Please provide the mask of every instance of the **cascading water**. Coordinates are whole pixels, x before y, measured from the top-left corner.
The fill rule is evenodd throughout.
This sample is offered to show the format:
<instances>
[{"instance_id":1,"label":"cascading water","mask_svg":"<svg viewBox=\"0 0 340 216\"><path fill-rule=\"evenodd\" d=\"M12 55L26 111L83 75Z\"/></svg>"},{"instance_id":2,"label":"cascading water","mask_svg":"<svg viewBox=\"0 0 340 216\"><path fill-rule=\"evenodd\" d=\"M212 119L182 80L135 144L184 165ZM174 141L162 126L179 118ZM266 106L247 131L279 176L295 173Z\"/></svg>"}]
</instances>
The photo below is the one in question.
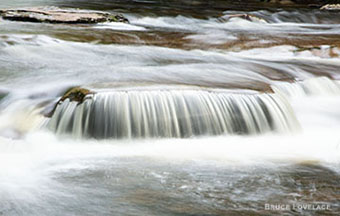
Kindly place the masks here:
<instances>
[{"instance_id":1,"label":"cascading water","mask_svg":"<svg viewBox=\"0 0 340 216\"><path fill-rule=\"evenodd\" d=\"M140 90L136 91L115 91L104 93L98 93L92 96L88 96L83 103L65 101L58 105L52 118L47 126L58 134L71 133L77 137L112 138L171 137L175 138L199 135L242 134L257 134L272 131L285 132L293 130L298 126L293 112L287 101L273 94L246 95L200 90L159 90L147 91Z\"/></svg>"},{"instance_id":2,"label":"cascading water","mask_svg":"<svg viewBox=\"0 0 340 216\"><path fill-rule=\"evenodd\" d=\"M326 77L317 77L319 78L315 78L309 79L305 81L293 83L279 83L275 85L271 86L275 92L283 94L289 97L297 97L321 95L332 95L337 96L335 95L340 95L340 83L337 82L330 79Z\"/></svg>"}]
</instances>

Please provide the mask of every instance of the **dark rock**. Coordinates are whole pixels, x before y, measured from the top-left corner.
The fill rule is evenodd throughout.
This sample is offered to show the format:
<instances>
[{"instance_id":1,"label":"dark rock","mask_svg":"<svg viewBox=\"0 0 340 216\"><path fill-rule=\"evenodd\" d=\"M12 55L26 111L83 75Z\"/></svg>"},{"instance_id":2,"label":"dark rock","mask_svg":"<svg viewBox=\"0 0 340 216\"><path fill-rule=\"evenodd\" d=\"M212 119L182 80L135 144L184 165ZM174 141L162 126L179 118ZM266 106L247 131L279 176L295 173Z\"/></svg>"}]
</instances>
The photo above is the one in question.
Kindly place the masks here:
<instances>
[{"instance_id":1,"label":"dark rock","mask_svg":"<svg viewBox=\"0 0 340 216\"><path fill-rule=\"evenodd\" d=\"M92 11L73 9L63 9L55 7L37 7L39 8L17 9L0 10L0 15L3 19L7 20L16 21L30 22L53 23L76 24L89 24L105 22L121 22L128 23L129 21L122 15L118 14L114 14Z\"/></svg>"},{"instance_id":2,"label":"dark rock","mask_svg":"<svg viewBox=\"0 0 340 216\"><path fill-rule=\"evenodd\" d=\"M116 15L109 15L108 18L110 22L118 22L129 23L128 19L123 16L122 14L118 14Z\"/></svg>"},{"instance_id":3,"label":"dark rock","mask_svg":"<svg viewBox=\"0 0 340 216\"><path fill-rule=\"evenodd\" d=\"M0 89L0 101L8 95L10 93L8 91Z\"/></svg>"},{"instance_id":4,"label":"dark rock","mask_svg":"<svg viewBox=\"0 0 340 216\"><path fill-rule=\"evenodd\" d=\"M261 0L264 2L276 4L281 4L288 5L295 4L295 1L293 0Z\"/></svg>"}]
</instances>

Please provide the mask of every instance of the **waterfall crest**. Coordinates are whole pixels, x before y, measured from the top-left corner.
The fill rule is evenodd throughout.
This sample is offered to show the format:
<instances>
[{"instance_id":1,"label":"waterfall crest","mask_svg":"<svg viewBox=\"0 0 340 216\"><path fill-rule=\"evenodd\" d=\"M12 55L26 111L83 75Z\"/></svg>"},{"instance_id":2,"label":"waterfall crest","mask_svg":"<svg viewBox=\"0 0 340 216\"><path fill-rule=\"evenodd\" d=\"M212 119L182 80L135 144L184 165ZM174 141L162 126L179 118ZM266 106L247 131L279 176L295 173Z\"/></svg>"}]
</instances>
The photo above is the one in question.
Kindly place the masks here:
<instances>
[{"instance_id":1,"label":"waterfall crest","mask_svg":"<svg viewBox=\"0 0 340 216\"><path fill-rule=\"evenodd\" d=\"M203 135L238 134L258 134L270 131L287 132L294 130L298 124L294 114L288 102L279 95L271 94L232 94L224 92L218 92L203 90L132 90L128 91L121 91L103 92L88 96L83 103L72 102L68 99L58 105L47 127L58 134L71 134L75 137L89 137L101 139L106 138L144 138L155 137L182 138Z\"/></svg>"},{"instance_id":2,"label":"waterfall crest","mask_svg":"<svg viewBox=\"0 0 340 216\"><path fill-rule=\"evenodd\" d=\"M301 97L317 95L326 95L324 96L330 95L328 96L335 95L340 95L340 85L338 81L332 80L326 77L317 77L309 79L300 82L292 83L288 83L284 82L277 84L273 85L272 88L274 92L282 94L289 97Z\"/></svg>"}]
</instances>

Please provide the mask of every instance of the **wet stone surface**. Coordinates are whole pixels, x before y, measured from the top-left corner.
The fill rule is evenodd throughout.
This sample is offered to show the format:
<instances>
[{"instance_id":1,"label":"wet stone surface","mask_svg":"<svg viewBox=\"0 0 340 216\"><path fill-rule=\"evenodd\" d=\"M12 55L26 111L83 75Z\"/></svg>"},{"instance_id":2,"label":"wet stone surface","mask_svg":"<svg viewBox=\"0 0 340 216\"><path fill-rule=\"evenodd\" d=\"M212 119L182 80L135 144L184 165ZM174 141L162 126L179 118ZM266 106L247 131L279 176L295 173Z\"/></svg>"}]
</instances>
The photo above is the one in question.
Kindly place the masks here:
<instances>
[{"instance_id":1,"label":"wet stone surface","mask_svg":"<svg viewBox=\"0 0 340 216\"><path fill-rule=\"evenodd\" d=\"M0 14L3 19L8 20L14 21L33 22L56 23L75 24L86 24L108 22L119 22L128 23L129 21L123 16L119 14L113 14L101 12L92 11L75 9L65 9L54 7L35 7L37 8L17 9L0 10Z\"/></svg>"}]
</instances>

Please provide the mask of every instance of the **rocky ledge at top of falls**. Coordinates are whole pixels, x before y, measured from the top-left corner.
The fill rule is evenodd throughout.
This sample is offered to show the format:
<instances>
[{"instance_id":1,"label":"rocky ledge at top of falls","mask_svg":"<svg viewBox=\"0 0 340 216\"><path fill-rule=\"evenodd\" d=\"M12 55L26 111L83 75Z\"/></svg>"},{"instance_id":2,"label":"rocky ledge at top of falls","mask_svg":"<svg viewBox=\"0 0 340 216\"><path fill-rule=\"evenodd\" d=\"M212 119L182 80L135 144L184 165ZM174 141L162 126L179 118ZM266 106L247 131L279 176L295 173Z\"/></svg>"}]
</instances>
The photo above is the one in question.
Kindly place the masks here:
<instances>
[{"instance_id":1,"label":"rocky ledge at top of falls","mask_svg":"<svg viewBox=\"0 0 340 216\"><path fill-rule=\"evenodd\" d=\"M56 103L54 102L53 102L42 111L42 114L46 117L52 117L53 113L54 113L57 106L57 105L61 103L67 99L74 102L78 102L78 104L82 104L80 103L84 102L86 96L92 94L94 94L95 93L85 88L77 87L72 87L66 91Z\"/></svg>"},{"instance_id":2,"label":"rocky ledge at top of falls","mask_svg":"<svg viewBox=\"0 0 340 216\"><path fill-rule=\"evenodd\" d=\"M79 103L82 103L87 95L95 93L87 89L79 87L72 87L64 93L64 94L59 101L60 102L61 100L61 102L67 99L69 99L71 101L75 101Z\"/></svg>"},{"instance_id":3,"label":"rocky ledge at top of falls","mask_svg":"<svg viewBox=\"0 0 340 216\"><path fill-rule=\"evenodd\" d=\"M122 15L118 14L114 14L102 12L85 10L76 9L72 9L53 7L36 7L34 8L12 9L0 10L0 15L3 19L7 20L16 21L33 22L50 23L78 24L90 24L106 22L118 22L129 23L128 19Z\"/></svg>"}]
</instances>

